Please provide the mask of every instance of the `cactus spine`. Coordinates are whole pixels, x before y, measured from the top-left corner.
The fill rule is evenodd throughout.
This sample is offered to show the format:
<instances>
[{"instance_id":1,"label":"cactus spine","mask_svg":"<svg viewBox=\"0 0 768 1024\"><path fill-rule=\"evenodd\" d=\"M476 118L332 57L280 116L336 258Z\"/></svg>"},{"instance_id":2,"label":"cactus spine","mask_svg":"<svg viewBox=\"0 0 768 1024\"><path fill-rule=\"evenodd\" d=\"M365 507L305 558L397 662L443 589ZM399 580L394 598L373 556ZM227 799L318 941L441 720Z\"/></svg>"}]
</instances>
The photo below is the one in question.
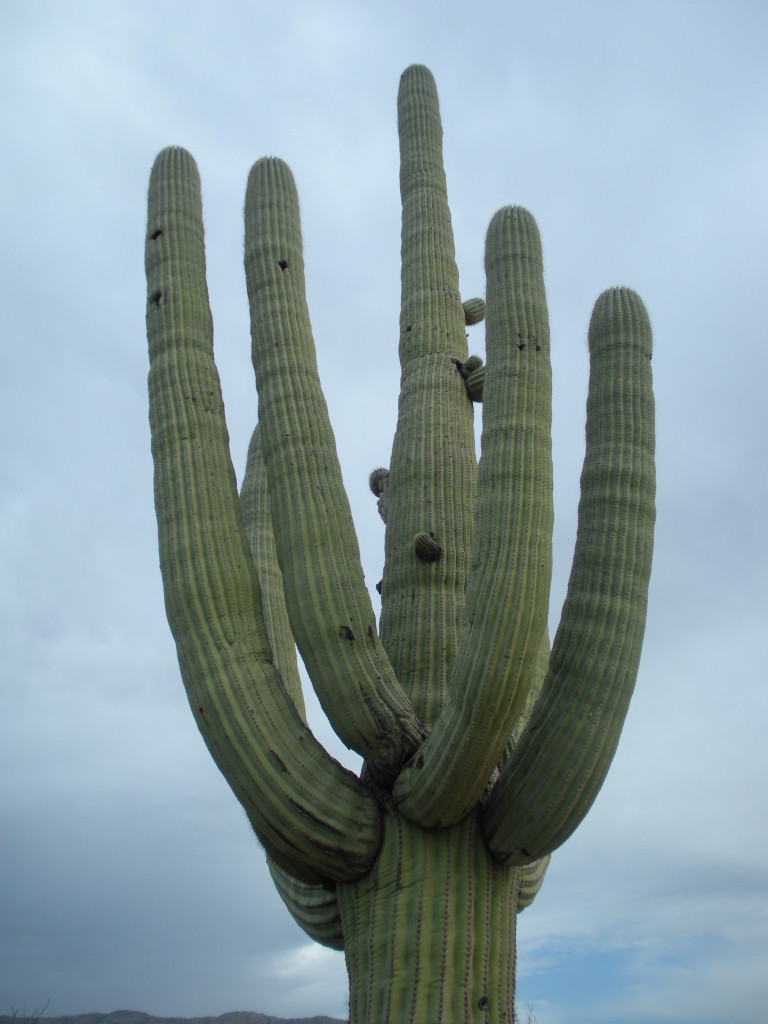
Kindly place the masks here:
<instances>
[{"instance_id":1,"label":"cactus spine","mask_svg":"<svg viewBox=\"0 0 768 1024\"><path fill-rule=\"evenodd\" d=\"M160 554L166 607L192 712L212 754L265 847L274 883L294 918L315 940L346 951L353 1022L513 1021L516 914L534 900L553 850L566 840L587 813L611 763L636 677L644 627L654 523L654 416L650 367L651 331L642 301L628 289L611 289L598 299L590 328L590 383L578 534L569 590L551 652L546 625L551 568L552 498L549 331L539 235L532 216L518 207L503 208L493 217L486 240L487 300L461 300L442 159L442 131L435 83L426 68L413 65L401 78L398 100L402 206L401 395L390 466L370 475L386 529L381 623L376 627L318 374L306 300L297 193L287 165L271 157L254 164L247 186L245 263L260 414L239 496L229 453L207 293L199 178L191 155L173 147L158 155L150 180L146 251L150 413ZM335 731L366 760L359 779L322 750L306 725L294 643ZM467 354L466 328L486 317L486 364ZM483 402L482 458L474 453L473 403Z\"/></svg>"}]
</instances>

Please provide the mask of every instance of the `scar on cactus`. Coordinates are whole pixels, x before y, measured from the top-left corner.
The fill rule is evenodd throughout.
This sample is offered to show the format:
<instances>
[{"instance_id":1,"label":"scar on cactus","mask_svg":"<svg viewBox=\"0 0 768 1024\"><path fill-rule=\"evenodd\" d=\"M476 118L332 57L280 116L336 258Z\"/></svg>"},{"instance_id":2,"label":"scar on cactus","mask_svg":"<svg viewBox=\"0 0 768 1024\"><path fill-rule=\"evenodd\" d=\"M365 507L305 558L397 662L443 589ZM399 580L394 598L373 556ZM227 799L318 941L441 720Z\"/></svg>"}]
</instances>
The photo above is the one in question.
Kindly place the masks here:
<instances>
[{"instance_id":1,"label":"scar on cactus","mask_svg":"<svg viewBox=\"0 0 768 1024\"><path fill-rule=\"evenodd\" d=\"M245 265L259 410L239 495L213 351L213 324L207 292L200 180L192 155L175 146L158 154L150 178L145 252L150 415L158 537L166 610L186 691L201 734L264 848L271 877L290 914L313 940L344 951L350 981L350 1024L464 1024L481 1010L485 1024L508 1024L515 1016L516 915L534 902L554 852L587 815L610 768L637 676L645 622L655 515L654 424L650 320L639 295L625 287L610 288L597 299L588 327L590 372L577 536L567 594L552 645L547 631L553 530L550 335L539 232L530 212L506 205L492 217L485 240L486 298L462 301L442 155L442 125L435 83L428 69L415 64L402 75L397 100L402 218L399 348L401 387L390 461L369 478L386 531L378 633L319 375L306 297L298 197L292 173L277 157L258 160L249 173L245 203ZM349 771L327 753L308 726L296 650L333 730L364 761L361 772ZM485 323L485 361L468 353L467 326ZM481 459L475 456L474 414L482 414Z\"/></svg>"}]
</instances>

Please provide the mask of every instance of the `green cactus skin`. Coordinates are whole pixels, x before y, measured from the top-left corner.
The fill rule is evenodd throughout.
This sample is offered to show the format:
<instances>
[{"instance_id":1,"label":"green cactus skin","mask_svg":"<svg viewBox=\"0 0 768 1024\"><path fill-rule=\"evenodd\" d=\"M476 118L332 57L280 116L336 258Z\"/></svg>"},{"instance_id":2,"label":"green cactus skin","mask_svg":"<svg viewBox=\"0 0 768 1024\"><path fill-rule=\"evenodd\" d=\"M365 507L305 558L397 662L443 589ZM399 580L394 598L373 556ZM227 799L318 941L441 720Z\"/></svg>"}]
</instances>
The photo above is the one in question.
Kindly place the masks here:
<instances>
[{"instance_id":1,"label":"green cactus skin","mask_svg":"<svg viewBox=\"0 0 768 1024\"><path fill-rule=\"evenodd\" d=\"M246 532L262 596L262 611L275 667L302 720L307 721L293 635L285 602L282 575L280 571L270 513L266 471L263 460L260 428L257 424L249 445L245 476L240 493L240 500Z\"/></svg>"},{"instance_id":2,"label":"green cactus skin","mask_svg":"<svg viewBox=\"0 0 768 1024\"><path fill-rule=\"evenodd\" d=\"M484 299L477 297L463 301L463 307L465 319L465 324L468 326L474 325L482 321L485 317L486 308Z\"/></svg>"},{"instance_id":3,"label":"green cactus skin","mask_svg":"<svg viewBox=\"0 0 768 1024\"><path fill-rule=\"evenodd\" d=\"M469 564L476 471L472 405L453 361L467 358L467 344L442 155L442 131L436 86L428 69L416 66L404 74L397 99L401 155L400 182L402 207L400 343L401 385L396 429L390 463L381 622L381 639L397 676L422 721L431 729L448 697L448 681L461 630L466 576ZM420 533L435 534L444 550L440 560L428 565L414 559L413 539Z\"/></svg>"},{"instance_id":4,"label":"green cactus skin","mask_svg":"<svg viewBox=\"0 0 768 1024\"><path fill-rule=\"evenodd\" d=\"M516 916L538 893L553 852L588 812L611 764L634 685L644 630L654 526L654 426L650 322L641 300L627 288L612 288L597 300L590 327L590 382L577 542L568 592L551 652L547 627L552 538L551 385L548 318L538 229L527 210L505 206L491 221L486 240L487 299L461 301L442 157L442 130L435 83L418 64L402 74L398 99L402 206L401 395L390 466L372 472L370 484L386 526L381 622L376 629L318 373L306 299L296 188L287 166L273 157L254 164L247 188L245 261L260 415L238 497L213 353L213 331L206 287L199 177L188 152L164 149L151 172L146 249L150 413L160 554L167 610L192 711L208 746L265 847L274 884L293 917L314 940L346 952L352 1024L510 1023L514 1018ZM323 751L305 724L295 645L337 735L366 759L359 779ZM485 318L487 364L467 354L466 327ZM484 415L480 467L474 453L473 402Z\"/></svg>"},{"instance_id":5,"label":"green cactus skin","mask_svg":"<svg viewBox=\"0 0 768 1024\"><path fill-rule=\"evenodd\" d=\"M207 295L199 176L190 156L180 149L164 150L155 162L150 183L145 263L148 283L147 328L150 361L149 392L160 557L167 612L190 705L210 751L247 812L254 829L272 852L308 880L354 876L371 866L380 842L380 812L369 790L325 753L302 721L275 668L263 617L261 593L246 536L230 456L219 381L213 358L213 330Z\"/></svg>"},{"instance_id":6,"label":"green cactus skin","mask_svg":"<svg viewBox=\"0 0 768 1024\"><path fill-rule=\"evenodd\" d=\"M469 814L459 825L441 832L422 830L391 809L384 814L384 841L375 868L359 882L337 885L350 983L350 1021L432 1022L513 1021L516 950L516 914L520 872L502 868L484 846L476 813Z\"/></svg>"},{"instance_id":7,"label":"green cactus skin","mask_svg":"<svg viewBox=\"0 0 768 1024\"><path fill-rule=\"evenodd\" d=\"M616 288L603 293L594 307L589 332L591 373L587 406L586 456L583 468L576 549L567 595L542 690L523 733L484 807L483 828L490 849L506 863L524 863L561 845L584 818L602 784L616 748L635 682L644 631L655 522L654 409L650 366L652 347L650 320L641 299L627 288Z\"/></svg>"},{"instance_id":8,"label":"green cactus skin","mask_svg":"<svg viewBox=\"0 0 768 1024\"><path fill-rule=\"evenodd\" d=\"M318 884L310 884L299 881L268 858L269 870L276 888L294 919L307 934L320 944L340 950L344 950L344 935L335 887L329 887Z\"/></svg>"},{"instance_id":9,"label":"green cactus skin","mask_svg":"<svg viewBox=\"0 0 768 1024\"><path fill-rule=\"evenodd\" d=\"M267 469L272 521L291 628L321 704L339 738L364 756L375 779L389 785L423 736L421 728L384 653L361 566L357 540L337 458L335 442L319 380L305 293L298 197L290 170L283 162L272 158L259 161L251 170L246 195L245 268L251 312L253 359L257 375L263 455Z\"/></svg>"},{"instance_id":10,"label":"green cactus skin","mask_svg":"<svg viewBox=\"0 0 768 1024\"><path fill-rule=\"evenodd\" d=\"M471 568L464 609L465 623L450 682L453 697L414 760L399 776L393 793L403 814L425 827L443 827L461 820L478 801L494 768L498 764L526 699L547 617L551 571L551 541L553 524L551 446L551 378L548 323L538 231L531 215L518 208L505 208L492 219L486 242L487 306L487 355L482 444Z\"/></svg>"}]
</instances>

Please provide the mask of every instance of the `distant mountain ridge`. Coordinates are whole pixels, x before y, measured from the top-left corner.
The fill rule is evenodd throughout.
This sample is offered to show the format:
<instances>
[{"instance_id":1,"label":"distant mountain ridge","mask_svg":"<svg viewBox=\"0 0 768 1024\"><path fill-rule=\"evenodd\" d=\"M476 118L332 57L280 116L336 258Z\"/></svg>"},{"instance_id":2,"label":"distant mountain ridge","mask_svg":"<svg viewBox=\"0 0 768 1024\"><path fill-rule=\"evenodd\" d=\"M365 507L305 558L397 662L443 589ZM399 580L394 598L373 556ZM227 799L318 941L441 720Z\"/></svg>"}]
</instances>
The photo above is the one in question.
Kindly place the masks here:
<instances>
[{"instance_id":1,"label":"distant mountain ridge","mask_svg":"<svg viewBox=\"0 0 768 1024\"><path fill-rule=\"evenodd\" d=\"M340 1019L323 1016L282 1018L255 1012L231 1012L216 1016L208 1016L191 1018L169 1017L156 1017L140 1011L119 1010L109 1013L89 1013L77 1015L52 1017L44 1016L39 1018L41 1024L183 1024L242 1024L341 1024ZM13 1015L0 1015L0 1024L24 1024L25 1021L37 1019L37 1015L17 1013Z\"/></svg>"}]
</instances>

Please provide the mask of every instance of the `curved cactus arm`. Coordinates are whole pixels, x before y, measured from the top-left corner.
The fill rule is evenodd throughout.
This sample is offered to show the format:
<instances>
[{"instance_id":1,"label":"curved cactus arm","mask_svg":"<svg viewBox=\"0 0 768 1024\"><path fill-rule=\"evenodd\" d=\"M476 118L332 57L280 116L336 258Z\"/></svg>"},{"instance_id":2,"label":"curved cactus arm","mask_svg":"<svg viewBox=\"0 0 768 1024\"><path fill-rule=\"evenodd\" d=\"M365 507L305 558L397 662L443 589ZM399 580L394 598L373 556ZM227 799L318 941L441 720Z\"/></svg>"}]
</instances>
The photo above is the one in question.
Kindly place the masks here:
<instances>
[{"instance_id":1,"label":"curved cactus arm","mask_svg":"<svg viewBox=\"0 0 768 1024\"><path fill-rule=\"evenodd\" d=\"M359 780L330 757L303 724L275 669L263 620L260 590L244 530L229 446L219 380L213 358L213 330L207 292L199 175L191 155L174 147L160 152L150 178L145 259L148 286L147 325L150 358L149 395L160 557L168 619L176 643L181 672L194 716L210 751L260 837L292 866L298 864L308 880L357 877L369 869L380 844L379 808Z\"/></svg>"},{"instance_id":2,"label":"curved cactus arm","mask_svg":"<svg viewBox=\"0 0 768 1024\"><path fill-rule=\"evenodd\" d=\"M569 585L542 692L518 744L489 797L482 815L484 834L492 852L506 863L525 863L554 849L567 839L590 809L611 764L636 679L645 624L655 516L654 409L650 361L652 344L649 318L640 297L626 288L605 291L594 306L589 333L591 368L587 409L586 452L582 475L577 540Z\"/></svg>"},{"instance_id":3,"label":"curved cactus arm","mask_svg":"<svg viewBox=\"0 0 768 1024\"><path fill-rule=\"evenodd\" d=\"M306 722L306 712L296 656L296 646L291 631L283 588L283 580L274 543L264 462L261 453L261 433L258 423L251 437L246 464L246 472L240 492L240 505L261 593L264 624L274 664L302 722ZM294 888L301 896L318 888L318 899L329 892L324 886L313 887L296 879L288 871L286 857L269 853L269 845L264 836L259 836L266 849L267 863L273 879L285 880L285 889L279 885L278 889L294 917L298 920L296 911L291 907L290 892ZM313 895L310 901L313 907L317 899Z\"/></svg>"},{"instance_id":4,"label":"curved cactus arm","mask_svg":"<svg viewBox=\"0 0 768 1024\"><path fill-rule=\"evenodd\" d=\"M319 884L314 885L301 882L268 859L268 867L276 889L296 923L315 941L325 946L339 950L344 950L344 939L340 911L335 891Z\"/></svg>"},{"instance_id":5,"label":"curved cactus arm","mask_svg":"<svg viewBox=\"0 0 768 1024\"><path fill-rule=\"evenodd\" d=\"M511 755L529 719L542 688L547 673L551 649L548 629L545 629L540 641L536 662L524 707L515 724L508 740L503 757L500 763L500 769L505 764Z\"/></svg>"},{"instance_id":6,"label":"curved cactus arm","mask_svg":"<svg viewBox=\"0 0 768 1024\"><path fill-rule=\"evenodd\" d=\"M476 472L472 405L455 363L467 359L466 314L461 302L442 152L442 126L435 82L427 68L415 64L402 74L398 96L398 124L401 156L402 242L400 341L401 386L396 430L389 469L381 625L381 637L395 671L421 719L431 728L447 698L449 673L461 632L466 573L468 569ZM422 561L413 546L418 534L433 535L440 552L433 561Z\"/></svg>"},{"instance_id":7,"label":"curved cactus arm","mask_svg":"<svg viewBox=\"0 0 768 1024\"><path fill-rule=\"evenodd\" d=\"M337 735L366 759L377 782L388 784L420 741L422 731L388 661L378 636L373 609L363 576L356 536L337 458L334 436L320 385L306 299L298 199L291 171L282 161L270 158L257 161L249 176L246 198L245 270L250 304L253 359L259 396L259 412L273 526L291 628L316 693Z\"/></svg>"},{"instance_id":8,"label":"curved cactus arm","mask_svg":"<svg viewBox=\"0 0 768 1024\"><path fill-rule=\"evenodd\" d=\"M551 443L551 377L548 318L539 235L533 216L516 206L501 209L490 222L486 242L487 306L487 362L483 400L483 427L471 569L466 598L466 623L451 677L451 699L427 741L399 777L394 793L403 814L426 827L441 827L460 820L479 800L525 708L536 675L535 666L545 637L551 574L553 513Z\"/></svg>"},{"instance_id":9,"label":"curved cactus arm","mask_svg":"<svg viewBox=\"0 0 768 1024\"><path fill-rule=\"evenodd\" d=\"M521 912L532 904L541 887L551 859L550 854L538 860L518 868L519 874L519 882L517 902L517 913Z\"/></svg>"},{"instance_id":10,"label":"curved cactus arm","mask_svg":"<svg viewBox=\"0 0 768 1024\"><path fill-rule=\"evenodd\" d=\"M247 456L246 470L240 492L240 501L244 523L261 591L264 622L275 665L286 689L293 701L302 720L307 721L294 640L285 603L282 579L278 562L270 512L266 472L262 456L261 431L258 424L252 435Z\"/></svg>"}]
</instances>

